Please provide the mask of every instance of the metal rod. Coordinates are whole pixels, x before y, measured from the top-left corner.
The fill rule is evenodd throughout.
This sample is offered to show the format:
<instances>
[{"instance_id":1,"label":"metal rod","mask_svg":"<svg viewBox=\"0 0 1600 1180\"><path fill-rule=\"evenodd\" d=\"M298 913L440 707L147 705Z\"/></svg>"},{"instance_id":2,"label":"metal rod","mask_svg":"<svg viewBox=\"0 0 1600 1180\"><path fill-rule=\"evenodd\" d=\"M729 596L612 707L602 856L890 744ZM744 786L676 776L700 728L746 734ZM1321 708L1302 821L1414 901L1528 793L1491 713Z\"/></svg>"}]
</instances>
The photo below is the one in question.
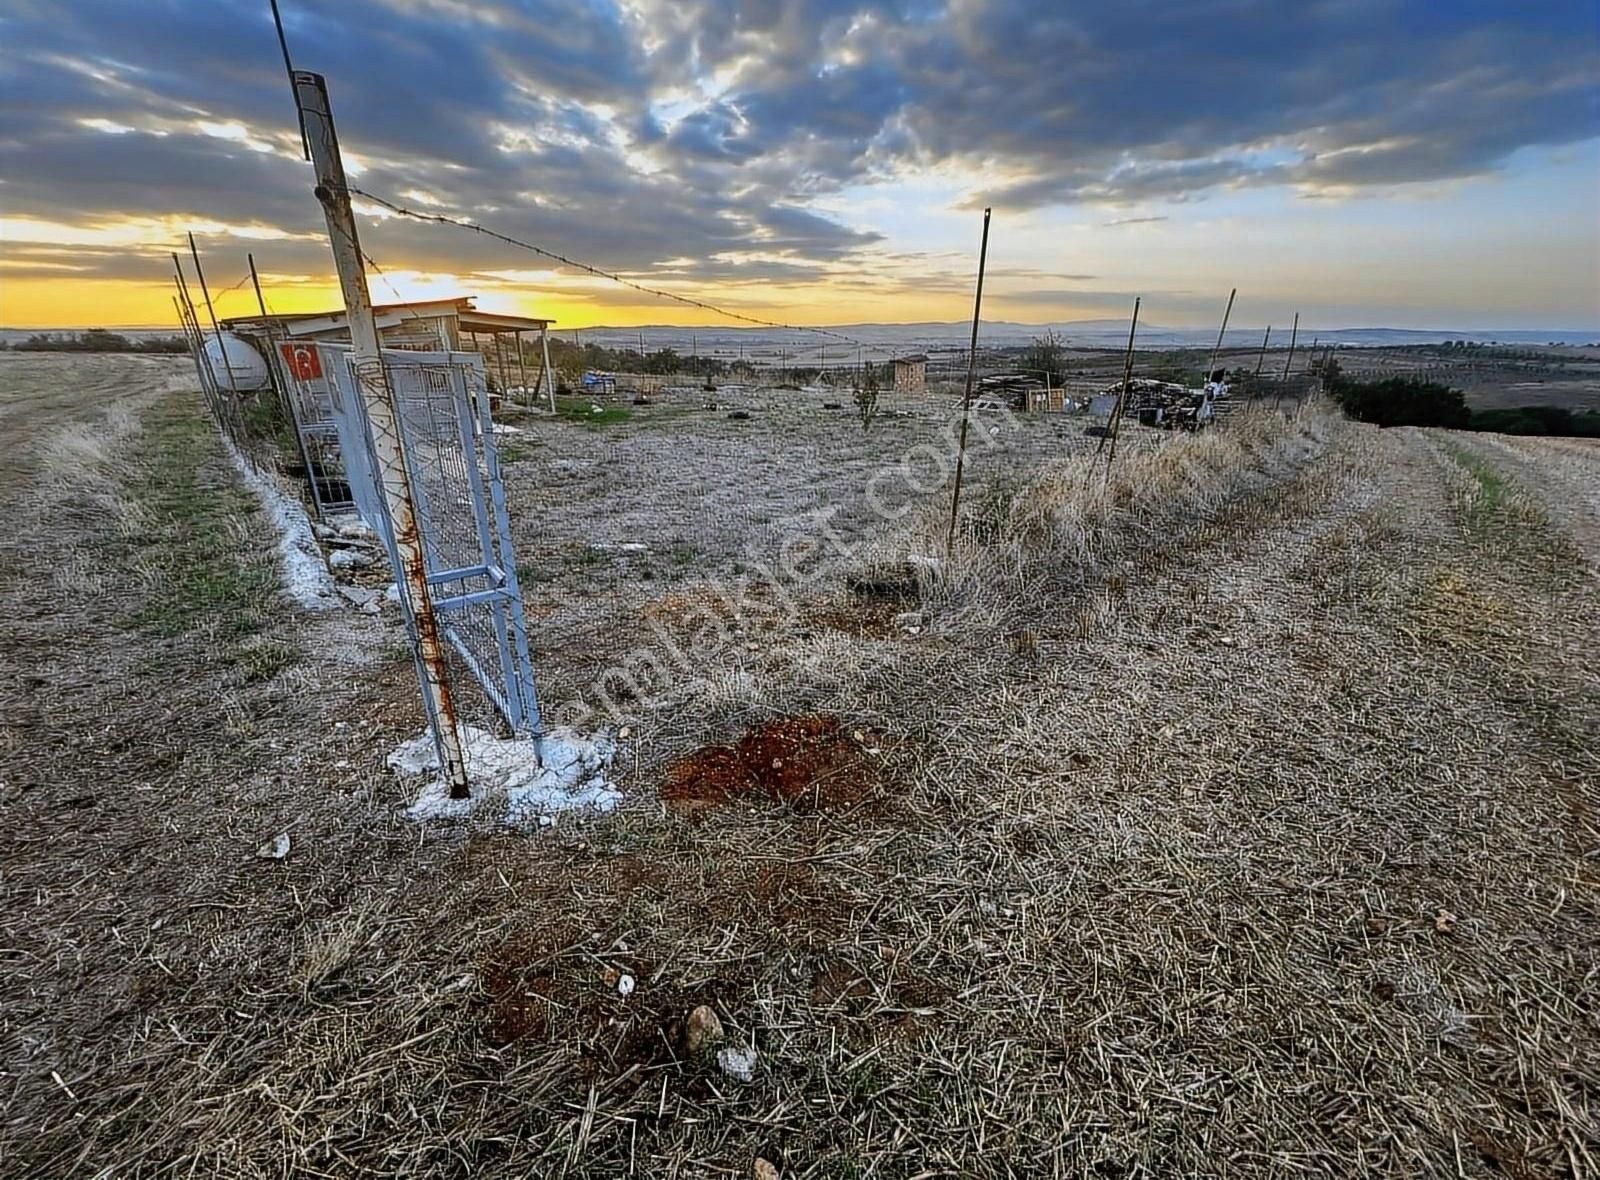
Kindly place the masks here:
<instances>
[{"instance_id":1,"label":"metal rod","mask_svg":"<svg viewBox=\"0 0 1600 1180\"><path fill-rule=\"evenodd\" d=\"M307 446L300 412L296 405L294 396L282 380L276 357L270 355L266 358L270 386L294 428L298 450L300 454L313 500L319 519L325 517L322 492L318 485L318 475ZM247 261L260 312L264 318L270 315L264 297L252 252L247 254ZM268 342L275 350L279 343L270 326L266 329Z\"/></svg>"},{"instance_id":2,"label":"metal rod","mask_svg":"<svg viewBox=\"0 0 1600 1180\"><path fill-rule=\"evenodd\" d=\"M252 283L257 297L259 310L263 317L269 314L265 302L253 257L253 253L247 253L247 257Z\"/></svg>"},{"instance_id":3,"label":"metal rod","mask_svg":"<svg viewBox=\"0 0 1600 1180\"><path fill-rule=\"evenodd\" d=\"M511 642L516 658L515 665L524 675L519 681L517 694L521 707L521 723L537 740L542 734L524 611L513 560L502 572L504 599L495 609L507 617ZM486 387L479 388L475 381L469 392L476 396L480 430L498 540L496 551L503 554L510 552L511 534L497 452L497 446L493 433ZM505 666L510 669L514 664L508 659Z\"/></svg>"},{"instance_id":4,"label":"metal rod","mask_svg":"<svg viewBox=\"0 0 1600 1180\"><path fill-rule=\"evenodd\" d=\"M197 380L200 385L203 398L210 408L210 398L206 391L206 381L201 366L200 354L196 347L183 306L178 296L174 295L173 300L179 321L179 325L189 349L197 371Z\"/></svg>"},{"instance_id":5,"label":"metal rod","mask_svg":"<svg viewBox=\"0 0 1600 1180\"><path fill-rule=\"evenodd\" d=\"M381 344L365 275L357 231L324 79L316 73L295 71L293 77L296 96L305 124L316 173L315 194L323 209L347 313L352 346L349 366L366 414L398 564L397 578L405 584L407 606L412 622L419 679L437 743L441 770L452 798L467 798L470 792L441 634L435 618L396 400L382 359Z\"/></svg>"},{"instance_id":6,"label":"metal rod","mask_svg":"<svg viewBox=\"0 0 1600 1180\"><path fill-rule=\"evenodd\" d=\"M541 324L541 338L544 374L548 395L550 413L554 414L556 410L555 398L556 394L555 383L551 366L549 348L548 323Z\"/></svg>"},{"instance_id":7,"label":"metal rod","mask_svg":"<svg viewBox=\"0 0 1600 1180\"><path fill-rule=\"evenodd\" d=\"M513 334L518 367L519 376L523 397L527 405L531 407L533 399L533 391L529 388L526 377L526 366L520 329Z\"/></svg>"},{"instance_id":8,"label":"metal rod","mask_svg":"<svg viewBox=\"0 0 1600 1180\"><path fill-rule=\"evenodd\" d=\"M1259 378L1272 328L1270 324L1266 327L1254 375Z\"/></svg>"},{"instance_id":9,"label":"metal rod","mask_svg":"<svg viewBox=\"0 0 1600 1180\"><path fill-rule=\"evenodd\" d=\"M295 75L277 0L270 0L271 10L287 76L291 86L291 93L296 91ZM304 159L311 160L311 154L306 130L304 112L297 112Z\"/></svg>"},{"instance_id":10,"label":"metal rod","mask_svg":"<svg viewBox=\"0 0 1600 1180\"><path fill-rule=\"evenodd\" d=\"M1111 465L1114 461L1120 428L1120 422L1124 412L1130 384L1134 353L1134 342L1139 311L1142 297L1136 297L1130 325L1130 332L1125 361L1124 374L1109 429L1110 445L1107 461L1106 474L1108 479ZM1103 444L1106 436L1102 436Z\"/></svg>"},{"instance_id":11,"label":"metal rod","mask_svg":"<svg viewBox=\"0 0 1600 1180\"><path fill-rule=\"evenodd\" d=\"M962 485L965 449L969 427L970 411L975 378L976 348L980 324L982 294L986 262L987 245L992 209L986 207L984 211L969 352L969 362L965 385L958 458L954 480L951 513L947 538L947 554L952 550Z\"/></svg>"},{"instance_id":12,"label":"metal rod","mask_svg":"<svg viewBox=\"0 0 1600 1180\"><path fill-rule=\"evenodd\" d=\"M186 334L192 330L192 347L195 351L197 370L201 378L203 396L219 428L226 431L227 427L224 421L224 411L218 400L218 392L214 373L204 346L204 337L197 318L197 313L187 287L178 254L174 251L171 256L175 267L177 288L181 299L180 310L188 310L185 325Z\"/></svg>"},{"instance_id":13,"label":"metal rod","mask_svg":"<svg viewBox=\"0 0 1600 1180\"><path fill-rule=\"evenodd\" d=\"M501 394L509 400L508 393L509 384L504 354L503 340L504 332L495 331L492 338L495 342L496 364L501 384Z\"/></svg>"},{"instance_id":14,"label":"metal rod","mask_svg":"<svg viewBox=\"0 0 1600 1180\"><path fill-rule=\"evenodd\" d=\"M1215 372L1217 357L1223 342L1226 329L1237 292L1237 288L1233 288L1230 294L1216 343L1212 351L1208 368L1202 386L1211 383Z\"/></svg>"},{"instance_id":15,"label":"metal rod","mask_svg":"<svg viewBox=\"0 0 1600 1180\"><path fill-rule=\"evenodd\" d=\"M1288 377L1294 354L1298 323L1298 311L1294 319L1294 324L1291 337L1291 343L1283 373L1275 393L1274 408L1278 408L1281 404L1283 389Z\"/></svg>"},{"instance_id":16,"label":"metal rod","mask_svg":"<svg viewBox=\"0 0 1600 1180\"><path fill-rule=\"evenodd\" d=\"M208 314L228 378L229 384L228 393L237 392L233 372L214 307L202 269L194 235L190 231L188 238L190 248L200 287L208 310Z\"/></svg>"}]
</instances>

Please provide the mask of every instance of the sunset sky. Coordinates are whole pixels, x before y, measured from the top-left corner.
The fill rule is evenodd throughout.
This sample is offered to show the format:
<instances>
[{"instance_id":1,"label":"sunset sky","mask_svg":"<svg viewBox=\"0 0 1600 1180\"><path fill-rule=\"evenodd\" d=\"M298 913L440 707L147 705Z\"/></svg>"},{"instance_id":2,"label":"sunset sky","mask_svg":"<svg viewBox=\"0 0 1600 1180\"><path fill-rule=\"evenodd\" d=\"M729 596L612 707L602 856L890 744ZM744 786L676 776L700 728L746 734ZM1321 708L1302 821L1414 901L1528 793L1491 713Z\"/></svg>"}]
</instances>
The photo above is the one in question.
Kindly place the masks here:
<instances>
[{"instance_id":1,"label":"sunset sky","mask_svg":"<svg viewBox=\"0 0 1600 1180\"><path fill-rule=\"evenodd\" d=\"M281 0L295 66L326 74L352 183L395 201L475 221L640 280L766 317L807 324L952 320L968 316L982 206L995 206L985 318L1039 322L1121 316L1138 293L1153 324L1213 324L1230 287L1240 288L1235 323L1287 322L1292 309L1319 327L1593 328L1600 323L1600 36L1594 0L1403 2L1399 0L911 0L903 4L698 0ZM171 251L194 229L223 315L253 311L245 254L253 251L275 312L337 306L330 258L267 0L6 2L0 25L0 327L171 324ZM463 230L408 222L358 204L376 301L470 292L483 308L554 317L562 325L727 322L553 265Z\"/></svg>"}]
</instances>

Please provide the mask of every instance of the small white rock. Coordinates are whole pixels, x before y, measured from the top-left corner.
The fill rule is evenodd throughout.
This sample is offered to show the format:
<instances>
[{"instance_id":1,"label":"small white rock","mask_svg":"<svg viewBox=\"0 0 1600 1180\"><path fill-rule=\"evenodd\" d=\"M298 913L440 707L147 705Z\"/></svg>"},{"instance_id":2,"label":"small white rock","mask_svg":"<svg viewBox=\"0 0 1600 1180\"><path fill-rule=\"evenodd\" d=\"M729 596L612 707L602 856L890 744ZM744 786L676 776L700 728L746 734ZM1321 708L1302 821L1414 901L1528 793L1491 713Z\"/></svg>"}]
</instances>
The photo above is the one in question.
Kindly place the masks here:
<instances>
[{"instance_id":1,"label":"small white rock","mask_svg":"<svg viewBox=\"0 0 1600 1180\"><path fill-rule=\"evenodd\" d=\"M717 1057L718 1065L727 1076L746 1084L752 1083L758 1058L755 1048L738 1048L729 1046L719 1050Z\"/></svg>"},{"instance_id":2,"label":"small white rock","mask_svg":"<svg viewBox=\"0 0 1600 1180\"><path fill-rule=\"evenodd\" d=\"M617 982L617 991L621 996L626 997L632 994L635 989L636 981L632 975L624 973L619 978Z\"/></svg>"},{"instance_id":3,"label":"small white rock","mask_svg":"<svg viewBox=\"0 0 1600 1180\"><path fill-rule=\"evenodd\" d=\"M282 860L288 855L291 847L290 838L288 832L281 832L259 847L256 852L256 856L261 859Z\"/></svg>"},{"instance_id":4,"label":"small white rock","mask_svg":"<svg viewBox=\"0 0 1600 1180\"><path fill-rule=\"evenodd\" d=\"M349 549L338 549L329 554L328 563L332 570L346 570L364 568L373 564L375 559L372 555L359 550Z\"/></svg>"}]
</instances>

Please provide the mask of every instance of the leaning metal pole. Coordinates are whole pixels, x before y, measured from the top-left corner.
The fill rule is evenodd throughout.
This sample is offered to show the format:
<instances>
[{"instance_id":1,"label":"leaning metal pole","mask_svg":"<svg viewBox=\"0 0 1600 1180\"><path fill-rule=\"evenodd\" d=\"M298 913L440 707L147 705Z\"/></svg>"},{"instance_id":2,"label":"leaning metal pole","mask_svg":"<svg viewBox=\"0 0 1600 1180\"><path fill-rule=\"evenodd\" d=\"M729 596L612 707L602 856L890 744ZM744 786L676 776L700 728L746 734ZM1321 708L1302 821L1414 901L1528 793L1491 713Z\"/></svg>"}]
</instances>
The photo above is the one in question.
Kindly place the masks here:
<instances>
[{"instance_id":1,"label":"leaning metal pole","mask_svg":"<svg viewBox=\"0 0 1600 1180\"><path fill-rule=\"evenodd\" d=\"M553 414L557 411L555 398L556 392L555 382L551 368L549 348L548 323L541 324L541 342L543 361L543 372L548 398L549 411Z\"/></svg>"},{"instance_id":2,"label":"leaning metal pole","mask_svg":"<svg viewBox=\"0 0 1600 1180\"><path fill-rule=\"evenodd\" d=\"M1207 372L1201 386L1203 387L1211 382L1216 369L1216 362L1222 346L1231 311L1237 292L1237 287L1231 290L1216 343L1212 351Z\"/></svg>"},{"instance_id":3,"label":"leaning metal pole","mask_svg":"<svg viewBox=\"0 0 1600 1180\"><path fill-rule=\"evenodd\" d=\"M301 414L290 391L284 387L275 358L269 357L267 366L270 387L293 426L297 445L312 494L313 503L320 519L325 515L317 475L304 435ZM265 300L252 252L246 254L250 276L258 304L259 313L265 321L270 314ZM277 347L277 340L270 337L273 347Z\"/></svg>"},{"instance_id":4,"label":"leaning metal pole","mask_svg":"<svg viewBox=\"0 0 1600 1180\"><path fill-rule=\"evenodd\" d=\"M1134 354L1134 343L1137 323L1142 297L1136 297L1130 324L1130 332L1125 361L1124 375L1109 426L1109 435L1110 445L1105 472L1108 480L1110 468L1115 457L1120 425L1128 398ZM1102 434L1101 443L1104 444L1107 436Z\"/></svg>"},{"instance_id":5,"label":"leaning metal pole","mask_svg":"<svg viewBox=\"0 0 1600 1180\"><path fill-rule=\"evenodd\" d=\"M451 798L467 798L469 787L445 661L443 643L434 613L395 397L384 365L346 180L323 76L308 71L293 71L292 78L316 173L315 193L323 209L348 318L352 346L351 367L370 427L374 453L398 563L397 578L405 587L412 622L419 679L438 748L441 771L449 786Z\"/></svg>"},{"instance_id":6,"label":"leaning metal pole","mask_svg":"<svg viewBox=\"0 0 1600 1180\"><path fill-rule=\"evenodd\" d=\"M984 213L969 354L969 361L963 400L962 424L952 499L951 514L947 539L947 554L952 551L962 483L965 450L970 418L970 412L975 376L976 348L980 325L982 293L991 213L991 209L985 208Z\"/></svg>"},{"instance_id":7,"label":"leaning metal pole","mask_svg":"<svg viewBox=\"0 0 1600 1180\"><path fill-rule=\"evenodd\" d=\"M218 429L231 440L231 433L219 395L219 389L208 355L205 350L205 338L197 317L197 311L192 301L177 253L173 252L171 256L175 266L175 277L180 303L180 310L186 310L187 316L185 323L186 331L192 329L197 368L202 386L202 395Z\"/></svg>"},{"instance_id":8,"label":"leaning metal pole","mask_svg":"<svg viewBox=\"0 0 1600 1180\"><path fill-rule=\"evenodd\" d=\"M1294 356L1297 338L1299 312L1295 312L1289 349L1283 372L1274 401L1274 409L1280 404L1284 386L1287 381Z\"/></svg>"},{"instance_id":9,"label":"leaning metal pole","mask_svg":"<svg viewBox=\"0 0 1600 1180\"><path fill-rule=\"evenodd\" d=\"M212 300L204 276L194 235L191 231L188 235L188 241L195 268L197 280L206 304L213 331L229 382L229 393L237 393L235 380Z\"/></svg>"}]
</instances>

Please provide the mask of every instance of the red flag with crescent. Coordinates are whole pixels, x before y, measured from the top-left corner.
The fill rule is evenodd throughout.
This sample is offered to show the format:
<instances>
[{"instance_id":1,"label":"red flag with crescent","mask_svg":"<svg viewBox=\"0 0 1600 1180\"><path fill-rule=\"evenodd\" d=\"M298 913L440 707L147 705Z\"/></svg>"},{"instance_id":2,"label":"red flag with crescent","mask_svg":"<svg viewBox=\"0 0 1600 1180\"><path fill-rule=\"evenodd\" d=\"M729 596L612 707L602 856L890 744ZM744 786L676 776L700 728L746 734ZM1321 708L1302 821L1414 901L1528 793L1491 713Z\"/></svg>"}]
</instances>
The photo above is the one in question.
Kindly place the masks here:
<instances>
[{"instance_id":1,"label":"red flag with crescent","mask_svg":"<svg viewBox=\"0 0 1600 1180\"><path fill-rule=\"evenodd\" d=\"M318 379L322 376L320 361L316 347L308 343L285 342L280 345L281 352L292 375L295 379L304 381Z\"/></svg>"}]
</instances>

